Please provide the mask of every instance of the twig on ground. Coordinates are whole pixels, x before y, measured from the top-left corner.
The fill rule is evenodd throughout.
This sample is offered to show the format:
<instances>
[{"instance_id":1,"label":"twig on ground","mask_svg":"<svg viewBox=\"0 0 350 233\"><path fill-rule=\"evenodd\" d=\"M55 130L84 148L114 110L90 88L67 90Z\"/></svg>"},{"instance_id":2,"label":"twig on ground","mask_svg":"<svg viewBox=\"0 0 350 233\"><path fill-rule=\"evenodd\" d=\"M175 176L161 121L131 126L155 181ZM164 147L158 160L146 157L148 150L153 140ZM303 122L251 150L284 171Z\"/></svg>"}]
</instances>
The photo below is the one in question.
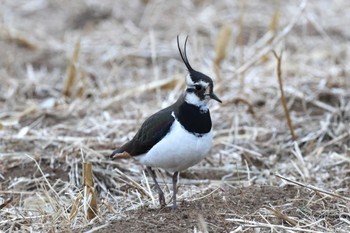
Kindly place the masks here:
<instances>
[{"instance_id":1,"label":"twig on ground","mask_svg":"<svg viewBox=\"0 0 350 233\"><path fill-rule=\"evenodd\" d=\"M278 56L276 52L274 50L272 51L277 61L277 75L279 83L279 86L281 94L281 100L282 104L285 114L287 121L288 126L291 134L292 141L295 141L295 135L294 130L290 116L290 114L287 106L286 99L284 93L282 77L282 69L281 67L282 53Z\"/></svg>"},{"instance_id":2,"label":"twig on ground","mask_svg":"<svg viewBox=\"0 0 350 233\"><path fill-rule=\"evenodd\" d=\"M275 208L267 206L265 206L263 207L273 212L274 215L278 218L285 221L292 226L297 226L298 224L296 220L292 219L285 214L282 213L282 212Z\"/></svg>"},{"instance_id":3,"label":"twig on ground","mask_svg":"<svg viewBox=\"0 0 350 233\"><path fill-rule=\"evenodd\" d=\"M323 193L333 197L338 198L345 201L350 201L350 198L348 198L338 194L315 187L311 185L300 183L302 182L294 181L278 174L275 174L275 176L276 176L291 183L304 187L310 189L314 191Z\"/></svg>"},{"instance_id":4,"label":"twig on ground","mask_svg":"<svg viewBox=\"0 0 350 233\"><path fill-rule=\"evenodd\" d=\"M299 227L289 227L281 225L270 224L253 221L246 220L242 219L232 218L227 218L226 221L228 221L238 223L242 225L243 227L256 228L268 228L272 230L274 229L289 230L293 232L298 232L296 231L304 232L317 233L320 231L314 230L310 230L305 228Z\"/></svg>"}]
</instances>

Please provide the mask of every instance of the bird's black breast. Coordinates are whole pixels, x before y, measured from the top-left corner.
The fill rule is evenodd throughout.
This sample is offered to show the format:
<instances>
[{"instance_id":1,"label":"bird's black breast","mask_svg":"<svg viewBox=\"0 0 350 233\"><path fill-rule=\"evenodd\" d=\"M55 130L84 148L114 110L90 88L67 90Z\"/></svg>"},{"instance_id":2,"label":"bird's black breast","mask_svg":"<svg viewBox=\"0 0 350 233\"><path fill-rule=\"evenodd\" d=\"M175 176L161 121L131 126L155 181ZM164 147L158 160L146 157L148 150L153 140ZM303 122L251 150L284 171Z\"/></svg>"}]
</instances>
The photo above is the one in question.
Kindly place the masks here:
<instances>
[{"instance_id":1,"label":"bird's black breast","mask_svg":"<svg viewBox=\"0 0 350 233\"><path fill-rule=\"evenodd\" d=\"M212 125L209 109L207 111L203 111L197 106L183 102L179 107L175 113L175 115L177 119L186 130L194 134L199 135L204 134L210 132Z\"/></svg>"}]
</instances>

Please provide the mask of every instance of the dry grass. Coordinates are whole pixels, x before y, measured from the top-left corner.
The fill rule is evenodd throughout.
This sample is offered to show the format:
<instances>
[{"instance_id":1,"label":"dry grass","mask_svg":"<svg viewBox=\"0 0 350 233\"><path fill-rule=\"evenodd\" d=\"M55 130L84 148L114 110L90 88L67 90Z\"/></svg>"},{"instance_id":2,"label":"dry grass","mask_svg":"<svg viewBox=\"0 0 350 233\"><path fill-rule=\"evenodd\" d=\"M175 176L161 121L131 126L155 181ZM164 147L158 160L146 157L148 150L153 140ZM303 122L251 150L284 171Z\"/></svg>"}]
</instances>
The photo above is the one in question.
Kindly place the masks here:
<instances>
[{"instance_id":1,"label":"dry grass","mask_svg":"<svg viewBox=\"0 0 350 233\"><path fill-rule=\"evenodd\" d=\"M263 232L350 232L349 172L350 120L349 42L350 31L346 22L350 22L348 1L249 1L164 1L160 0L140 1L103 1L4 0L0 9L0 166L0 232L51 232L116 230L117 224L137 216L144 216L137 223L140 227L159 215L146 212L142 207L152 210L158 208L157 196L143 167L131 160L110 161L107 157L113 149L131 137L146 117L176 100L184 85L185 69L176 50L176 35L189 35L189 58L194 67L214 77L216 93L224 101L222 105L213 102L211 110L215 132L214 146L209 157L184 173L180 179L179 199L187 201L193 208L202 208L215 214L217 221L211 221L204 212L192 219L196 224L172 229L179 232L222 231L237 232L259 230ZM294 129L295 141L293 141L285 118L272 50L283 51L282 72L285 100ZM284 199L282 193L276 201L272 192L264 201L264 206L254 201L254 188L265 185L277 188L295 186L296 196ZM82 181L83 161L91 162L94 176L94 187L84 185ZM238 202L240 196L232 196L231 206L222 203L231 196L223 197L220 190L238 190L251 197ZM165 188L166 200L171 200L170 177L159 171L160 181ZM91 220L85 213L93 209L90 205L94 190L97 194L97 217ZM216 200L215 205L210 204L211 197ZM203 208L198 203L206 203Z\"/></svg>"}]
</instances>

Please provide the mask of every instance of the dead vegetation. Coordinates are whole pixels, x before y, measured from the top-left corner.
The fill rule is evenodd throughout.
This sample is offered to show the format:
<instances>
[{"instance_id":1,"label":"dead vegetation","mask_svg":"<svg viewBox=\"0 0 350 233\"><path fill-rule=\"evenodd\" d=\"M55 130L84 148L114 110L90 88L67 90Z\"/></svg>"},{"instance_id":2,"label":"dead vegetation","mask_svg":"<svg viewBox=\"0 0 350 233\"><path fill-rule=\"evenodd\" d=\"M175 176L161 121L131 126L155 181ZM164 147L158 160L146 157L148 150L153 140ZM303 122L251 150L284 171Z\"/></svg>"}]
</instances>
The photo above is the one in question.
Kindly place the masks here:
<instances>
[{"instance_id":1,"label":"dead vegetation","mask_svg":"<svg viewBox=\"0 0 350 233\"><path fill-rule=\"evenodd\" d=\"M350 128L349 29L349 1L215 1L123 1L9 0L2 2L0 28L0 229L5 232L156 232L350 232L349 165ZM132 136L142 121L153 112L174 102L183 89L185 70L176 49L177 34L189 36L189 58L197 69L213 77L217 94L225 102L221 105L212 103L211 110L215 131L214 146L209 157L199 164L181 174L179 184L179 211L173 214L168 207L160 211L152 182L139 164L131 160L110 161L107 157L112 150ZM284 90L283 104L273 51L284 51L279 58ZM170 200L170 176L159 170L159 180L164 187L166 200ZM292 123L287 125L286 108Z\"/></svg>"}]
</instances>

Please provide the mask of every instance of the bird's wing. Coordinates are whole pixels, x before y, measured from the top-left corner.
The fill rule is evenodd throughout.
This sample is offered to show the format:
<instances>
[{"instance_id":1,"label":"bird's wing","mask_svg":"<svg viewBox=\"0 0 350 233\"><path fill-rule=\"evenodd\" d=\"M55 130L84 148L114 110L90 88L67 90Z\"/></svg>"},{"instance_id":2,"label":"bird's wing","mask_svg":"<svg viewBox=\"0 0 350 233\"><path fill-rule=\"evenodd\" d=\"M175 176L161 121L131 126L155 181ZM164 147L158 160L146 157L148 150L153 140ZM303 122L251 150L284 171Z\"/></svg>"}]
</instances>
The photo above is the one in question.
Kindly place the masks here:
<instances>
[{"instance_id":1,"label":"bird's wing","mask_svg":"<svg viewBox=\"0 0 350 233\"><path fill-rule=\"evenodd\" d=\"M118 149L113 152L111 156L113 159L113 155L126 152L132 156L135 156L143 154L147 152L167 134L171 126L174 121L174 117L172 115L172 110L170 106L158 112L151 116L144 122L139 130L133 138L133 139L122 146Z\"/></svg>"}]
</instances>

